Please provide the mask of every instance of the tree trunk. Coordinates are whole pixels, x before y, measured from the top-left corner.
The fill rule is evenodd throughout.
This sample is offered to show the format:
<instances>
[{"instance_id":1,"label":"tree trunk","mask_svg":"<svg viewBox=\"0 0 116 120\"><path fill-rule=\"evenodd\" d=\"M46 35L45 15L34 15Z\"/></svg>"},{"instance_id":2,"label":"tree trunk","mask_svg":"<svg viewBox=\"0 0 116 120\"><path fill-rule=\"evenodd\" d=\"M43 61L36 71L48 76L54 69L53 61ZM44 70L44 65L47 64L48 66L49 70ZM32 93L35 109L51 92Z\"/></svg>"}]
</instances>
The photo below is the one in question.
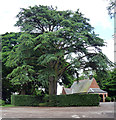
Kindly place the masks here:
<instances>
[{"instance_id":1,"label":"tree trunk","mask_svg":"<svg viewBox=\"0 0 116 120\"><path fill-rule=\"evenodd\" d=\"M25 95L25 89L21 89L21 91L20 95Z\"/></svg>"},{"instance_id":2,"label":"tree trunk","mask_svg":"<svg viewBox=\"0 0 116 120\"><path fill-rule=\"evenodd\" d=\"M26 93L25 89L26 85L24 84L21 89L20 91L20 95L25 95Z\"/></svg>"},{"instance_id":3,"label":"tree trunk","mask_svg":"<svg viewBox=\"0 0 116 120\"><path fill-rule=\"evenodd\" d=\"M54 76L50 76L52 77L49 77L49 95L57 95L57 79L56 81Z\"/></svg>"}]
</instances>

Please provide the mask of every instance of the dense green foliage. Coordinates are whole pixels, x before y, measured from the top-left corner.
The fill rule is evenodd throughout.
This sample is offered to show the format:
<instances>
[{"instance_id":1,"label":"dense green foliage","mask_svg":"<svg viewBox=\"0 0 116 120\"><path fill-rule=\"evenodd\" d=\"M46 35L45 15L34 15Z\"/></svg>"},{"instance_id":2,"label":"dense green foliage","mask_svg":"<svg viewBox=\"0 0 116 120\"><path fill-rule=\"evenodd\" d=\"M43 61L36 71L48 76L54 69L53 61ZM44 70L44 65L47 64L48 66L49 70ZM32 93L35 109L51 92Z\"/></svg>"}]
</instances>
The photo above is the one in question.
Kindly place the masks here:
<instances>
[{"instance_id":1,"label":"dense green foliage","mask_svg":"<svg viewBox=\"0 0 116 120\"><path fill-rule=\"evenodd\" d=\"M59 107L68 106L98 106L99 104L99 95L97 94L71 94L69 95L64 95L50 96L44 98L47 103L48 106L61 106Z\"/></svg>"},{"instance_id":2,"label":"dense green foliage","mask_svg":"<svg viewBox=\"0 0 116 120\"><path fill-rule=\"evenodd\" d=\"M0 100L0 106L4 106L5 105L5 101L1 99Z\"/></svg>"},{"instance_id":3,"label":"dense green foliage","mask_svg":"<svg viewBox=\"0 0 116 120\"><path fill-rule=\"evenodd\" d=\"M1 35L2 41L2 99L6 101L6 102L10 102L10 97L12 93L16 91L16 87L19 87L17 86L13 86L7 78L6 78L8 74L12 72L13 68L14 67L8 67L6 66L7 58L10 53L13 49L13 48L15 49L21 41L18 41L18 37L22 34L20 33L6 33Z\"/></svg>"},{"instance_id":4,"label":"dense green foliage","mask_svg":"<svg viewBox=\"0 0 116 120\"><path fill-rule=\"evenodd\" d=\"M55 96L57 95L48 96L44 97L40 96L36 97L38 96L26 95L12 95L11 98L11 104L17 106L40 106L38 105L43 106L55 106L64 107L68 106L66 107L71 106L98 106L99 104L99 95L97 94L73 94L69 95L61 95Z\"/></svg>"},{"instance_id":5,"label":"dense green foliage","mask_svg":"<svg viewBox=\"0 0 116 120\"><path fill-rule=\"evenodd\" d=\"M23 36L26 37L26 36L26 34L20 33L6 33L1 36L2 38L2 69L3 73L2 78L2 88L3 86L2 94L3 94L2 98L8 103L10 102L10 98L11 94L15 92L19 92L19 94L31 94L38 95L38 87L40 86L44 87L46 91L44 92L48 93L48 85L44 76L45 80L45 82L43 78L42 84L40 80L38 80L38 69L42 69L42 66L37 64L37 60L39 51L34 52L30 45L28 50L26 46L27 44L26 41L29 42L26 40L23 41ZM73 69L71 70L70 68L70 75L67 76L72 76L71 71L73 71ZM17 63L22 64L21 66L18 66ZM36 36L38 34L32 34L31 35ZM25 46L24 46L21 48L22 45L25 45ZM68 78L65 82L68 80L70 82ZM27 74L30 74L28 77ZM13 55L14 53L14 56L11 56ZM27 65L25 64L26 62L27 64ZM72 79L74 78L72 77L71 77ZM23 89L24 87L25 91ZM29 36L27 36L28 38L30 35ZM15 56L16 55L17 53L17 56ZM19 50L20 49L22 50ZM13 76L15 77L12 77ZM39 77L40 79L40 76ZM66 76L65 77L66 79Z\"/></svg>"},{"instance_id":6,"label":"dense green foliage","mask_svg":"<svg viewBox=\"0 0 116 120\"><path fill-rule=\"evenodd\" d=\"M99 73L95 75L94 76L97 81L98 85L99 83L100 88L108 92L108 96L113 97L115 97L116 99L116 69L114 69L110 71L106 71L105 73Z\"/></svg>"},{"instance_id":7,"label":"dense green foliage","mask_svg":"<svg viewBox=\"0 0 116 120\"><path fill-rule=\"evenodd\" d=\"M105 102L111 102L111 98L110 97L106 97Z\"/></svg>"},{"instance_id":8,"label":"dense green foliage","mask_svg":"<svg viewBox=\"0 0 116 120\"><path fill-rule=\"evenodd\" d=\"M35 88L41 85L39 81L37 81L37 70L41 68L37 66L39 65L36 65L36 57L38 57L30 46L29 41L30 36L36 36L36 34L32 34L27 36L27 34L19 33L8 33L4 35L2 35L2 37L3 43L7 43L6 42L6 41L10 41L10 43L12 38L15 41L19 41L15 43L17 44L13 44L11 43L12 46L11 51L6 52L5 49L7 47L8 43L4 45L4 44L3 45L3 53L2 51L3 56L3 60L6 59L3 63L3 70L5 67L5 69L4 73L8 72L7 73L4 78L10 85L9 86L16 86L15 89L16 87L15 91L20 92L18 93L21 94L33 94L33 93L35 90ZM16 37L12 36L15 34L18 36ZM7 52L8 54L7 56L4 56L4 54L6 55ZM14 91L10 91L13 92L15 92ZM28 38L28 42L27 40ZM4 84L3 86L5 86ZM7 86L8 88L8 84ZM12 88L14 89L14 87ZM7 90L6 88L5 90Z\"/></svg>"},{"instance_id":9,"label":"dense green foliage","mask_svg":"<svg viewBox=\"0 0 116 120\"><path fill-rule=\"evenodd\" d=\"M12 95L11 98L11 104L17 106L39 106L39 103L42 102L42 97L40 96L36 97L38 96L26 95Z\"/></svg>"},{"instance_id":10,"label":"dense green foliage","mask_svg":"<svg viewBox=\"0 0 116 120\"><path fill-rule=\"evenodd\" d=\"M50 102L51 107L52 105L55 106L53 105L60 106L98 106L99 104L99 95L91 94L76 94L78 95L74 94L70 94L72 95L64 95L52 97L50 98L51 102L50 100L51 104ZM57 104L56 102L57 100Z\"/></svg>"},{"instance_id":11,"label":"dense green foliage","mask_svg":"<svg viewBox=\"0 0 116 120\"><path fill-rule=\"evenodd\" d=\"M28 9L22 8L17 16L18 20L16 26L20 27L24 33L17 39L21 42L15 50L11 51L8 57L6 64L8 67L12 67L14 68L10 74L6 77L15 85L19 85L22 91L21 93L25 95L25 89L28 84L36 84L37 82L47 89L49 85L49 94L57 94L57 83L61 78L65 84L71 84L70 80L74 78L73 75L76 73L78 79L78 71L81 69L85 70L90 68L96 71L100 72L107 69L107 67L112 64L102 52L100 48L105 45L104 41L96 35L93 28L89 23L89 19L85 18L78 10L74 12L69 10L65 11L58 11L58 10L48 6L43 6L39 5L41 6L37 6L26 8ZM68 74L70 71L74 71L70 75ZM62 78L66 78L65 80Z\"/></svg>"},{"instance_id":12,"label":"dense green foliage","mask_svg":"<svg viewBox=\"0 0 116 120\"><path fill-rule=\"evenodd\" d=\"M112 64L102 52L100 48L105 45L104 41L95 34L94 29L89 23L89 19L85 18L78 10L74 12L69 10L65 11L59 11L53 7L43 6L34 6L27 9L22 8L17 16L18 20L15 26L19 26L23 32L19 33L7 33L2 36L2 55L3 59L2 63L3 75L3 99L6 101L10 101L10 97L11 93L17 92L20 94L34 95L38 95L38 89L41 85L44 89L45 87L45 92L51 94L57 94L57 83L62 79L61 85L63 83L68 87L73 83L75 74L78 81L78 72L81 68L84 71L90 69L92 69L97 72L106 71L107 68Z\"/></svg>"},{"instance_id":13,"label":"dense green foliage","mask_svg":"<svg viewBox=\"0 0 116 120\"><path fill-rule=\"evenodd\" d=\"M105 90L107 90L109 94L110 97L115 97L116 99L116 67L115 69L109 72L109 77L105 79L107 80L105 81L104 82L104 86L103 86Z\"/></svg>"}]
</instances>

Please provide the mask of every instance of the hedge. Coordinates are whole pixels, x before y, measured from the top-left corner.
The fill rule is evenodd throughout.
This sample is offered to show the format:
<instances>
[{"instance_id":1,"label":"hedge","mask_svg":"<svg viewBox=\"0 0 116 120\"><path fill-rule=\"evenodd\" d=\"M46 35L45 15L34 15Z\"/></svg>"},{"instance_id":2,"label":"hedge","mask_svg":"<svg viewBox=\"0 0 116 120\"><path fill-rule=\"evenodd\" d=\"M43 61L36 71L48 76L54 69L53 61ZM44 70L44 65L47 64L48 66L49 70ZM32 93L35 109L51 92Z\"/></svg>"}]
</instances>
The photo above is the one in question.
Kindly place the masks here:
<instances>
[{"instance_id":1,"label":"hedge","mask_svg":"<svg viewBox=\"0 0 116 120\"><path fill-rule=\"evenodd\" d=\"M61 107L76 106L98 106L99 104L99 95L97 94L71 94L69 95L59 95L47 96L43 98L38 96L37 98L37 96L27 95L12 95L11 98L11 104L17 106L54 106L52 107L56 106Z\"/></svg>"},{"instance_id":2,"label":"hedge","mask_svg":"<svg viewBox=\"0 0 116 120\"><path fill-rule=\"evenodd\" d=\"M53 96L49 96L43 99L45 99L45 102L49 103L48 104L48 106L56 106L61 107L65 106L63 107L70 106L98 106L99 104L99 95L97 94L72 94L68 95L61 95Z\"/></svg>"},{"instance_id":3,"label":"hedge","mask_svg":"<svg viewBox=\"0 0 116 120\"><path fill-rule=\"evenodd\" d=\"M39 97L35 96L29 95L12 95L11 98L11 104L17 106L39 106L39 103L43 102L42 101L42 97L37 96Z\"/></svg>"}]
</instances>

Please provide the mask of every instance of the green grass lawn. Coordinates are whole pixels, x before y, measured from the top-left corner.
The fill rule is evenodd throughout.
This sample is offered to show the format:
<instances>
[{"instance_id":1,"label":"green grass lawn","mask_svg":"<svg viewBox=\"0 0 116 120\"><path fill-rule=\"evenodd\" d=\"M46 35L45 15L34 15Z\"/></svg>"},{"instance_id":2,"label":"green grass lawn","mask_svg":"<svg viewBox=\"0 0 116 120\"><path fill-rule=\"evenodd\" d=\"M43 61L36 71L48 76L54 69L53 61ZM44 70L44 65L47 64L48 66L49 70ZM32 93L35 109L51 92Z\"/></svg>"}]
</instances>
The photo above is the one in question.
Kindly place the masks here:
<instances>
[{"instance_id":1,"label":"green grass lawn","mask_svg":"<svg viewBox=\"0 0 116 120\"><path fill-rule=\"evenodd\" d=\"M14 105L8 104L3 105L5 106L0 106L1 107L16 107Z\"/></svg>"}]
</instances>

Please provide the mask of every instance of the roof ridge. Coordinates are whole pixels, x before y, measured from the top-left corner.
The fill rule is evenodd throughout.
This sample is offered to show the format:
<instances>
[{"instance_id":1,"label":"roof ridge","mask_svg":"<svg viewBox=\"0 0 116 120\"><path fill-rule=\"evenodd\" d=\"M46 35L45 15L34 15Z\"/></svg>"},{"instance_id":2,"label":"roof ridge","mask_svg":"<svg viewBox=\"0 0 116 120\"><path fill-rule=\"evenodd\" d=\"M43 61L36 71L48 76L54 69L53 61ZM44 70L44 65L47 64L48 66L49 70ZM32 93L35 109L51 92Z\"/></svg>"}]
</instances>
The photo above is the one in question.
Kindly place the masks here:
<instances>
[{"instance_id":1,"label":"roof ridge","mask_svg":"<svg viewBox=\"0 0 116 120\"><path fill-rule=\"evenodd\" d=\"M84 79L83 80L79 80L79 81L90 80L88 79Z\"/></svg>"},{"instance_id":2,"label":"roof ridge","mask_svg":"<svg viewBox=\"0 0 116 120\"><path fill-rule=\"evenodd\" d=\"M63 87L66 89L73 89L71 88L67 88Z\"/></svg>"}]
</instances>

